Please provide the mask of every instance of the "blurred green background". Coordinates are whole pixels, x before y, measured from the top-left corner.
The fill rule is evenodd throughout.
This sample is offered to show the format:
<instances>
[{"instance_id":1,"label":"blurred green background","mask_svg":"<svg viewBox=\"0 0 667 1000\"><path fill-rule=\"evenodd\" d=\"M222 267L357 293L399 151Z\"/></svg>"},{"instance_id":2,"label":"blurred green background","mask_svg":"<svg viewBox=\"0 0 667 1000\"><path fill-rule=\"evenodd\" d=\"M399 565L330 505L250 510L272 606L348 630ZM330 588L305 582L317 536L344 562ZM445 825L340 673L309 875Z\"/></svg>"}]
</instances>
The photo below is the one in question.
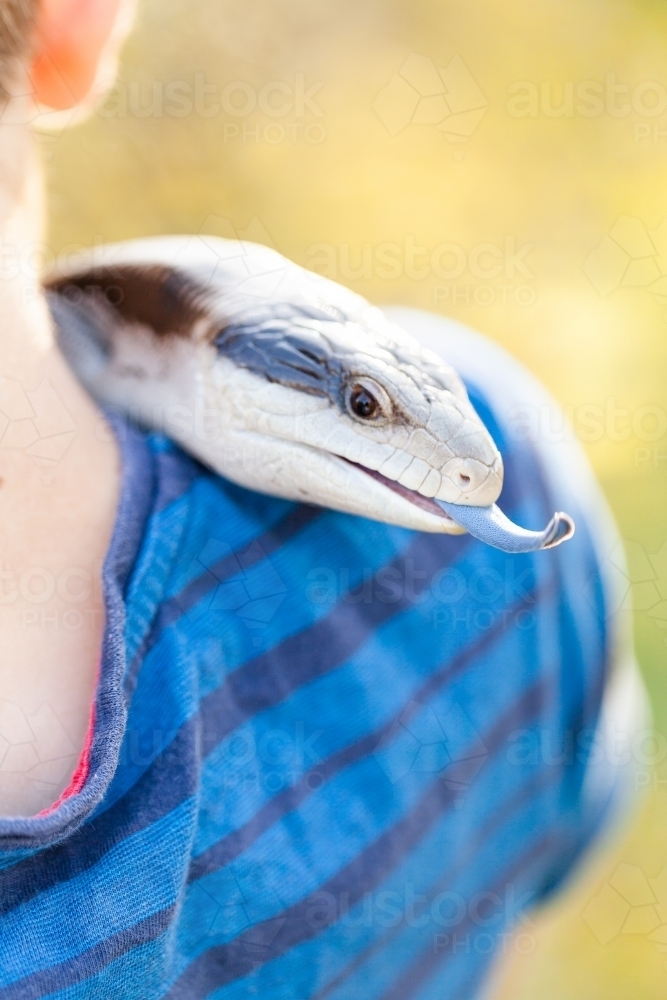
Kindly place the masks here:
<instances>
[{"instance_id":1,"label":"blurred green background","mask_svg":"<svg viewBox=\"0 0 667 1000\"><path fill-rule=\"evenodd\" d=\"M332 276L379 303L404 303L456 317L506 346L542 379L565 408L582 439L618 520L631 559L625 613L634 615L638 654L654 707L658 767L645 777L649 789L643 814L621 845L551 910L538 932L538 946L511 970L505 994L517 1000L658 1000L667 997L667 936L655 935L656 923L667 926L667 849L667 762L661 760L667 717L667 545L667 248L667 138L667 4L648 0L143 0L121 61L119 83L86 122L64 133L41 136L50 203L48 244L54 251L142 235L204 231L267 242L296 261ZM610 934L599 934L587 908L594 899L612 911Z\"/></svg>"}]
</instances>

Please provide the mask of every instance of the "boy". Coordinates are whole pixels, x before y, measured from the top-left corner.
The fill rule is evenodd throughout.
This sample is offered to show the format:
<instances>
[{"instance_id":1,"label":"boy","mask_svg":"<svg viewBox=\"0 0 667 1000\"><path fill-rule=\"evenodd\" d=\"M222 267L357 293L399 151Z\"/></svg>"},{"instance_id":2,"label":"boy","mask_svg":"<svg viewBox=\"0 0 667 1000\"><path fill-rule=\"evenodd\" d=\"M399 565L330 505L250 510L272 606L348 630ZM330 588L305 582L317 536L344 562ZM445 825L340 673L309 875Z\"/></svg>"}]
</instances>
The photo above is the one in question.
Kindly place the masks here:
<instances>
[{"instance_id":1,"label":"boy","mask_svg":"<svg viewBox=\"0 0 667 1000\"><path fill-rule=\"evenodd\" d=\"M480 989L486 971L531 904L559 884L618 802L621 779L598 748L615 701L631 702L633 677L612 665L627 655L612 616L613 600L599 562L614 543L602 506L575 451L513 441L508 417L513 405L549 406L519 370L491 346L437 318L398 313L398 320L447 354L468 382L474 403L502 450L508 475L504 509L546 515L559 506L575 514L576 540L553 553L508 558L470 539L422 535L247 492L207 472L159 435L148 435L100 413L75 381L54 346L51 321L34 273L20 263L40 232L39 178L28 129L33 100L57 110L82 104L119 39L119 0L0 0L5 105L0 133L2 242L9 263L0 286L0 408L5 420L1 452L3 638L0 687L0 998L45 996L154 998L245 997L469 998Z\"/></svg>"}]
</instances>

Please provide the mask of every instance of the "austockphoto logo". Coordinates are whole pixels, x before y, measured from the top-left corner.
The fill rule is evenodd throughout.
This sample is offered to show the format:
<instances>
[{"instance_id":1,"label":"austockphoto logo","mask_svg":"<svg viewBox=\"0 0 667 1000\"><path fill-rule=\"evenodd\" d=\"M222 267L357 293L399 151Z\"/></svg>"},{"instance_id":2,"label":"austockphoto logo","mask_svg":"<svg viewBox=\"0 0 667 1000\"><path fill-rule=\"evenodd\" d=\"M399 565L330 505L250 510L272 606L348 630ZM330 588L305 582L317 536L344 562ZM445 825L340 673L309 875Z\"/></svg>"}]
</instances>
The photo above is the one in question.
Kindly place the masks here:
<instances>
[{"instance_id":1,"label":"austockphoto logo","mask_svg":"<svg viewBox=\"0 0 667 1000\"><path fill-rule=\"evenodd\" d=\"M437 775L443 786L450 792L454 806L462 805L462 797L480 773L489 756L489 751L467 714L456 700L450 698L444 704L432 705L412 700L377 744L373 756L393 785L410 775L421 774Z\"/></svg>"},{"instance_id":2,"label":"austockphoto logo","mask_svg":"<svg viewBox=\"0 0 667 1000\"><path fill-rule=\"evenodd\" d=\"M33 389L26 388L17 380L0 376L0 452L21 452L40 469L44 486L52 482L56 466L61 461L76 435L76 425L61 398L48 380L43 380Z\"/></svg>"},{"instance_id":3,"label":"austockphoto logo","mask_svg":"<svg viewBox=\"0 0 667 1000\"><path fill-rule=\"evenodd\" d=\"M512 234L498 241L484 241L468 247L452 241L443 241L433 246L420 245L415 235L408 234L399 242L366 243L356 247L348 243L316 243L308 247L305 254L307 268L332 280L347 282L366 280L432 282L434 304L444 303L474 305L482 307L500 304L532 306L537 297L534 285L535 275L531 265L530 256L536 245L522 241Z\"/></svg>"},{"instance_id":4,"label":"austockphoto logo","mask_svg":"<svg viewBox=\"0 0 667 1000\"><path fill-rule=\"evenodd\" d=\"M323 728L314 729L303 721L297 721L291 729L273 728L257 734L251 727L241 727L221 746L211 746L206 752L215 753L220 775L220 788L229 791L234 789L246 796L252 792L274 795L289 787L301 787L307 791L315 791L324 783L324 775L318 766L323 762L316 745L324 733Z\"/></svg>"},{"instance_id":5,"label":"austockphoto logo","mask_svg":"<svg viewBox=\"0 0 667 1000\"><path fill-rule=\"evenodd\" d=\"M655 229L648 229L639 218L622 215L589 253L583 263L583 270L598 294L605 298L621 289L631 289L648 293L662 306L667 306L667 215ZM667 321L667 313L663 316Z\"/></svg>"},{"instance_id":6,"label":"austockphoto logo","mask_svg":"<svg viewBox=\"0 0 667 1000\"><path fill-rule=\"evenodd\" d=\"M657 118L667 112L667 87L659 81L643 81L633 86L617 79L615 72L606 73L603 81L591 79L579 81L543 81L539 83L530 81L517 81L511 84L508 90L507 113L514 118L534 118L541 116L552 118L578 118L593 119L606 115L612 118L623 119L633 115L649 119Z\"/></svg>"},{"instance_id":7,"label":"austockphoto logo","mask_svg":"<svg viewBox=\"0 0 667 1000\"><path fill-rule=\"evenodd\" d=\"M41 567L34 567L18 572L0 559L0 606L9 606L20 600L32 605L40 605L48 602L55 597L67 605L78 605L94 598L97 605L102 606L102 595L98 581L98 573L83 567L69 567L58 573L54 573Z\"/></svg>"},{"instance_id":8,"label":"austockphoto logo","mask_svg":"<svg viewBox=\"0 0 667 1000\"><path fill-rule=\"evenodd\" d=\"M24 787L33 787L37 795L43 795L45 787L52 787L55 798L64 781L73 768L77 755L77 749L68 736L61 722L47 702L43 703L37 711L29 716L20 705L7 700L0 700L0 783L19 783Z\"/></svg>"},{"instance_id":9,"label":"austockphoto logo","mask_svg":"<svg viewBox=\"0 0 667 1000\"><path fill-rule=\"evenodd\" d=\"M319 605L378 603L387 605L427 606L434 629L477 629L483 631L493 628L515 627L523 631L534 628L537 620L531 606L535 603L534 590L536 582L533 567L519 568L515 559L508 557L501 568L485 566L464 570L455 566L446 566L431 576L412 559L407 558L398 565L387 565L376 571L369 567L340 567L337 571L330 567L313 567L306 575L306 597L312 604Z\"/></svg>"},{"instance_id":10,"label":"austockphoto logo","mask_svg":"<svg viewBox=\"0 0 667 1000\"><path fill-rule=\"evenodd\" d=\"M68 274L71 266L76 264L78 256L83 253L91 256L91 269L94 265L105 244L105 238L97 233L89 244L71 243L56 247L42 241L36 241L19 245L0 239L0 281L11 281L20 276L26 279L24 286L24 298L27 303L33 303L41 297L41 284L44 274L48 272L54 278ZM103 262L107 263L109 256L107 251Z\"/></svg>"},{"instance_id":11,"label":"austockphoto logo","mask_svg":"<svg viewBox=\"0 0 667 1000\"><path fill-rule=\"evenodd\" d=\"M102 621L104 606L101 584L101 566L85 567L80 566L68 567L55 571L41 566L17 567L2 559L0 563L0 627L17 626L29 632L36 629L67 632L97 629Z\"/></svg>"},{"instance_id":12,"label":"austockphoto logo","mask_svg":"<svg viewBox=\"0 0 667 1000\"><path fill-rule=\"evenodd\" d=\"M412 883L405 883L402 887L392 890L366 891L361 896L354 890L337 893L322 891L312 896L312 903L305 915L306 924L315 929L336 923L355 928L395 928L401 925L423 931L431 928L434 934L434 946L438 951L452 946L452 939L442 936L443 931L471 931L468 947L480 954L496 951L500 935L522 925L525 933L532 925L525 912L531 904L532 896L510 883L500 892L481 891L468 897L450 887L436 892L422 892ZM475 944L475 931L484 931L489 940ZM461 937L460 951L466 947Z\"/></svg>"},{"instance_id":13,"label":"austockphoto logo","mask_svg":"<svg viewBox=\"0 0 667 1000\"><path fill-rule=\"evenodd\" d=\"M287 587L259 541L254 541L241 551L234 551L226 541L210 537L192 562L187 574L190 579L197 582L197 601L191 602L187 590L174 599L187 617L194 621L205 615L216 614L237 616L251 631L265 629L274 617L287 595ZM253 645L261 644L261 637L256 631L252 638Z\"/></svg>"},{"instance_id":14,"label":"austockphoto logo","mask_svg":"<svg viewBox=\"0 0 667 1000\"><path fill-rule=\"evenodd\" d=\"M309 896L303 915L304 926L315 933L336 924L346 929L390 930L401 927L432 935L432 946L435 953L467 953L482 957L504 951L528 954L537 947L532 922L526 913L534 898L520 886L509 882L492 892L464 893L441 882L427 889L406 880L390 889L364 890L353 884L338 891L320 890ZM261 961L267 949L288 919L283 915L290 902L282 897L285 891L283 867L277 857L258 865L235 859L227 866L225 879L196 880L192 886L192 897L200 920L189 922L194 944L206 943L207 947L229 940L230 927L239 934L239 949ZM264 920L261 935L240 934L266 913L275 915L271 921Z\"/></svg>"},{"instance_id":15,"label":"austockphoto logo","mask_svg":"<svg viewBox=\"0 0 667 1000\"><path fill-rule=\"evenodd\" d=\"M667 630L667 540L655 548L649 549L637 541L625 539L623 544L619 543L608 555L603 562L604 573L613 586L608 592L615 595L615 603L608 606L609 615L621 612L646 615L656 628L662 631ZM663 641L667 646L667 637Z\"/></svg>"},{"instance_id":16,"label":"austockphoto logo","mask_svg":"<svg viewBox=\"0 0 667 1000\"><path fill-rule=\"evenodd\" d=\"M202 72L195 74L192 80L120 81L95 104L95 113L102 119L182 119L194 116L203 119L222 119L222 141L248 143L264 141L270 144L303 142L316 145L326 140L326 130L321 120L325 114L318 101L324 82L308 80L304 73L296 73L290 80L273 80L258 84L238 79L222 84L209 81Z\"/></svg>"},{"instance_id":17,"label":"austockphoto logo","mask_svg":"<svg viewBox=\"0 0 667 1000\"><path fill-rule=\"evenodd\" d=\"M612 732L602 732L598 729L568 730L556 733L552 727L534 727L513 731L508 738L506 760L509 765L523 768L541 766L563 768L577 763L591 765L606 763L617 769L634 764L635 782L637 790L650 784L648 775L667 758L667 738L664 733L652 728L637 730L619 727Z\"/></svg>"},{"instance_id":18,"label":"austockphoto logo","mask_svg":"<svg viewBox=\"0 0 667 1000\"><path fill-rule=\"evenodd\" d=\"M428 57L413 52L404 61L388 82L379 92L373 105L374 111L392 137L410 126L431 126L442 133L449 143L464 144L473 134L488 107L488 102L460 56L456 55L444 65L438 65Z\"/></svg>"},{"instance_id":19,"label":"austockphoto logo","mask_svg":"<svg viewBox=\"0 0 667 1000\"><path fill-rule=\"evenodd\" d=\"M587 904L583 912L583 918L600 945L606 946L615 942L623 935L645 936L660 954L667 956L667 865L654 876L649 875L639 866L621 862L616 868L612 876ZM663 965L667 971L667 959Z\"/></svg>"},{"instance_id":20,"label":"austockphoto logo","mask_svg":"<svg viewBox=\"0 0 667 1000\"><path fill-rule=\"evenodd\" d=\"M230 259L230 246L225 247L221 253L219 239L233 241L236 245L232 252L235 265L245 272L246 290L260 298L271 299L291 265L286 259L279 255L257 258L255 243L276 251L276 245L260 219L254 215L245 226L237 226L227 217L208 214L200 227L189 239L194 248L198 242L203 243L209 252L226 261ZM120 244L111 249L103 237L96 235L90 247L79 244L69 244L56 250L44 243L34 243L23 252L10 245L0 243L0 279L3 275L3 261L6 268L5 276L14 276L19 272L34 281L47 270L53 277L68 275L77 264L77 257L84 251L92 271L98 263L107 267L111 277L117 276L120 284L105 284L105 296L110 305L118 306L123 302L125 293L121 283L122 269L115 270L115 263L120 251ZM68 285L59 293L73 304L85 301L91 288ZM31 299L39 294L37 285ZM179 264L176 253L173 259L175 265Z\"/></svg>"},{"instance_id":21,"label":"austockphoto logo","mask_svg":"<svg viewBox=\"0 0 667 1000\"><path fill-rule=\"evenodd\" d=\"M648 447L636 447L635 452L635 465L645 465L660 453L657 444L667 435L667 412L652 402L634 408L619 406L616 397L607 397L599 401L582 403L577 406L568 405L558 409L546 403L539 406L521 403L513 404L508 413L507 427L510 438L517 442L555 442L579 440L590 443L606 440L616 443L635 440ZM667 452L663 457L663 461L667 460Z\"/></svg>"}]
</instances>

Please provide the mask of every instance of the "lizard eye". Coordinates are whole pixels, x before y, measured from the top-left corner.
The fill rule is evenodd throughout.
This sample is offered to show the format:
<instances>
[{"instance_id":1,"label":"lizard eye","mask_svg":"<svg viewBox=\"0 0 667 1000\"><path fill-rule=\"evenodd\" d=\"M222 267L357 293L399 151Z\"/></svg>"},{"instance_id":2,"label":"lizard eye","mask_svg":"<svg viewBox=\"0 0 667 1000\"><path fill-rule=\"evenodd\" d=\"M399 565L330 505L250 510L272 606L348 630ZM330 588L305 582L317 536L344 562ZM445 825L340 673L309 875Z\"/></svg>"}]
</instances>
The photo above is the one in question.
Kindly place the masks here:
<instances>
[{"instance_id":1,"label":"lizard eye","mask_svg":"<svg viewBox=\"0 0 667 1000\"><path fill-rule=\"evenodd\" d=\"M375 421L384 416L388 415L390 407L387 395L384 390L369 379L361 379L354 382L348 387L346 401L349 412L358 419L366 421Z\"/></svg>"},{"instance_id":2,"label":"lizard eye","mask_svg":"<svg viewBox=\"0 0 667 1000\"><path fill-rule=\"evenodd\" d=\"M362 387L355 387L350 394L350 406L354 414L363 419L369 419L374 417L379 407L378 401L375 398L368 390Z\"/></svg>"}]
</instances>

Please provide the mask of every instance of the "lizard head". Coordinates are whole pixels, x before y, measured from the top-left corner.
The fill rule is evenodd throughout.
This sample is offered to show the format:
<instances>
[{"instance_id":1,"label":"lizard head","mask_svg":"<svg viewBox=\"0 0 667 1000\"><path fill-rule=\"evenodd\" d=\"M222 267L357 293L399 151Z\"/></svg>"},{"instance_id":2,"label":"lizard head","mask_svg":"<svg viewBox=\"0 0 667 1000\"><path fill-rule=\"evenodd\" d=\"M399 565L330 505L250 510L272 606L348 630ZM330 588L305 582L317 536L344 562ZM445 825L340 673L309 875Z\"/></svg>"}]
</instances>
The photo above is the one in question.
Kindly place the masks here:
<instances>
[{"instance_id":1,"label":"lizard head","mask_svg":"<svg viewBox=\"0 0 667 1000\"><path fill-rule=\"evenodd\" d=\"M269 248L210 238L169 237L105 247L70 261L47 279L47 289L62 348L76 373L99 402L120 409L145 425L162 430L220 474L241 485L270 494L319 505L422 531L458 533L462 530L437 501L475 507L490 507L501 493L503 461L456 373L437 355L426 350L361 297L284 259Z\"/></svg>"}]
</instances>

